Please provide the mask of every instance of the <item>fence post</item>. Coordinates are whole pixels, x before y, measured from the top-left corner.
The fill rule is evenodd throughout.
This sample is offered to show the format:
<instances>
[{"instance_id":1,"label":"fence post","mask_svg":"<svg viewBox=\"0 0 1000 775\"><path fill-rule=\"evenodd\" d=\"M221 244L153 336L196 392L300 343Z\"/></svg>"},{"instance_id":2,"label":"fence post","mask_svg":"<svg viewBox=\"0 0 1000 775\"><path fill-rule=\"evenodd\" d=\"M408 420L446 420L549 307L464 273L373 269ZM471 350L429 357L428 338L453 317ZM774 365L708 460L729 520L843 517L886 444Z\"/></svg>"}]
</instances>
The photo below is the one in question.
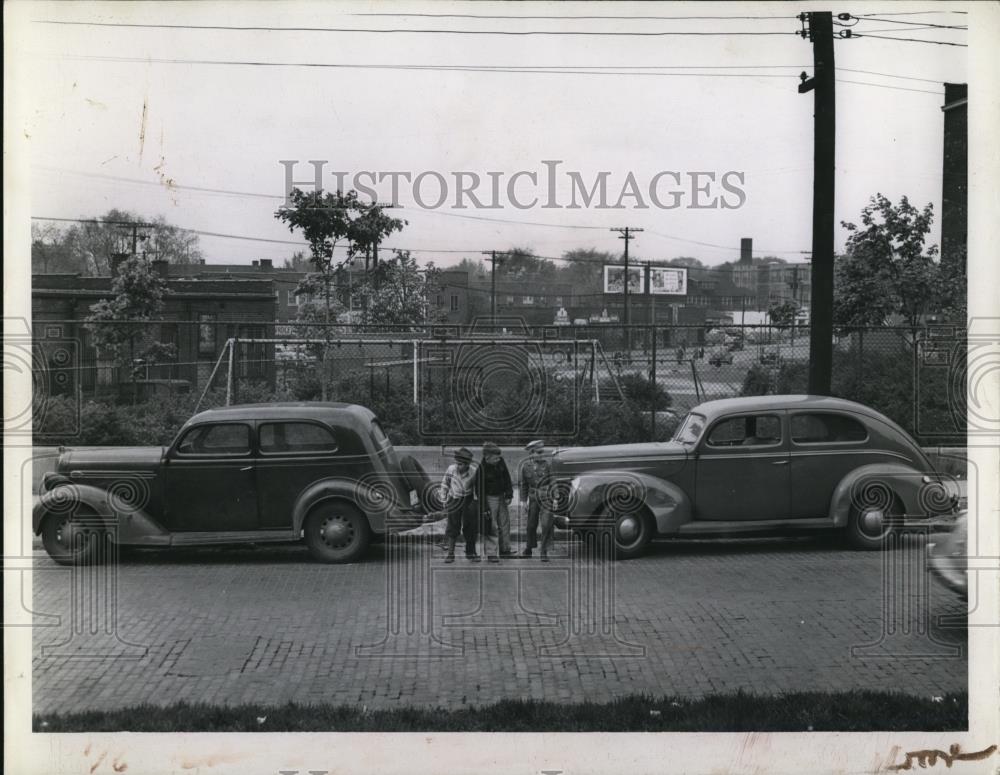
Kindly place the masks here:
<instances>
[{"instance_id":1,"label":"fence post","mask_svg":"<svg viewBox=\"0 0 1000 775\"><path fill-rule=\"evenodd\" d=\"M656 392L657 386L657 330L655 326L651 329L651 371L650 376L652 389L651 394L650 419L651 423L651 432L650 441L655 443L656 437L656 412L657 396Z\"/></svg>"},{"instance_id":2,"label":"fence post","mask_svg":"<svg viewBox=\"0 0 1000 775\"><path fill-rule=\"evenodd\" d=\"M228 357L227 381L226 392L226 406L231 405L233 396L234 384L234 340L230 338L227 342L227 347L229 348Z\"/></svg>"},{"instance_id":3,"label":"fence post","mask_svg":"<svg viewBox=\"0 0 1000 775\"><path fill-rule=\"evenodd\" d=\"M419 339L413 339L413 362L412 369L413 383L412 392L413 404L417 405L419 401L419 394L418 390L419 386L419 369L418 365L419 361Z\"/></svg>"},{"instance_id":4,"label":"fence post","mask_svg":"<svg viewBox=\"0 0 1000 775\"><path fill-rule=\"evenodd\" d=\"M232 384L231 397L232 403L238 403L239 389L239 367L238 338L233 338L231 346L231 360L233 377Z\"/></svg>"}]
</instances>

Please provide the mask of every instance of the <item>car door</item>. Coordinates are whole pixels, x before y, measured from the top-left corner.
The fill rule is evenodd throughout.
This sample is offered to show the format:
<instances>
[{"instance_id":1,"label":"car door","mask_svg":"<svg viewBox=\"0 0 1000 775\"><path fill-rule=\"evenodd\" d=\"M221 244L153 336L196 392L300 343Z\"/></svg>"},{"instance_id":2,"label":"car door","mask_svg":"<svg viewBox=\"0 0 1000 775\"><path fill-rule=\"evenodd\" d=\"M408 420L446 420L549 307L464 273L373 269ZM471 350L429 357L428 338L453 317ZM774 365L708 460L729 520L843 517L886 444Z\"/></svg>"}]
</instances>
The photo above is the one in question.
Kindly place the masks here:
<instances>
[{"instance_id":1,"label":"car door","mask_svg":"<svg viewBox=\"0 0 1000 775\"><path fill-rule=\"evenodd\" d=\"M338 460L343 453L337 438L329 427L318 422L307 420L288 421L263 421L258 424L259 453L256 461L257 483L260 496L260 529L290 529L294 505L300 493L314 481L332 476L339 471Z\"/></svg>"},{"instance_id":2,"label":"car door","mask_svg":"<svg viewBox=\"0 0 1000 775\"><path fill-rule=\"evenodd\" d=\"M696 464L695 515L699 520L742 521L785 519L789 514L790 487L789 456L784 412L772 411L731 414L716 420L704 435L698 450Z\"/></svg>"},{"instance_id":3,"label":"car door","mask_svg":"<svg viewBox=\"0 0 1000 775\"><path fill-rule=\"evenodd\" d=\"M858 466L878 460L865 452L870 447L867 429L860 420L842 413L826 411L794 411L789 414L791 469L792 516L800 518L828 517L833 493L842 478Z\"/></svg>"},{"instance_id":4,"label":"car door","mask_svg":"<svg viewBox=\"0 0 1000 775\"><path fill-rule=\"evenodd\" d=\"M188 429L169 451L165 467L165 496L167 507L165 518L168 529L178 532L221 532L255 530L258 526L257 492L252 454L253 436L251 424L241 422L219 422L195 425Z\"/></svg>"}]
</instances>

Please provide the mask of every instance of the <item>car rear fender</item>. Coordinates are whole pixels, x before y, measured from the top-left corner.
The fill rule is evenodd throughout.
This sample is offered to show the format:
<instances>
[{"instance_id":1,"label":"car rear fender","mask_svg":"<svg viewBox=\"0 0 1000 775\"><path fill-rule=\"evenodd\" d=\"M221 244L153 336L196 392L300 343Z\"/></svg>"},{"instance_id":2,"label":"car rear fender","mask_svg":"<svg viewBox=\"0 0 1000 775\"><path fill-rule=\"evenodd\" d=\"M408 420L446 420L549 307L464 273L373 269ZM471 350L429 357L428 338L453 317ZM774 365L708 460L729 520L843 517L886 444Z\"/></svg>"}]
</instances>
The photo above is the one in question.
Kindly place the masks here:
<instances>
[{"instance_id":1,"label":"car rear fender","mask_svg":"<svg viewBox=\"0 0 1000 775\"><path fill-rule=\"evenodd\" d=\"M626 506L640 504L644 506L654 518L657 533L666 534L675 533L681 525L690 521L692 512L690 500L681 488L668 481L642 473L617 471L596 471L579 475L576 479L576 488L568 511L572 522L583 522L614 505Z\"/></svg>"},{"instance_id":2,"label":"car rear fender","mask_svg":"<svg viewBox=\"0 0 1000 775\"><path fill-rule=\"evenodd\" d=\"M40 534L44 518L51 514L55 515L69 513L79 506L85 507L112 535L117 543L133 545L164 545L169 543L169 533L145 510L141 507L110 495L106 490L95 486L60 480L54 487L41 495L33 508L32 525L34 534Z\"/></svg>"},{"instance_id":3,"label":"car rear fender","mask_svg":"<svg viewBox=\"0 0 1000 775\"><path fill-rule=\"evenodd\" d=\"M293 529L297 535L301 532L305 518L313 507L323 501L333 499L343 500L354 505L367 517L372 533L381 534L386 532L385 521L396 507L397 502L391 485L361 480L339 479L325 479L312 484L301 493L293 509Z\"/></svg>"},{"instance_id":4,"label":"car rear fender","mask_svg":"<svg viewBox=\"0 0 1000 775\"><path fill-rule=\"evenodd\" d=\"M924 483L923 478L928 472L919 471L909 466L892 463L877 463L858 467L845 476L838 484L832 496L829 513L835 527L842 527L847 525L852 508L880 502L883 493L887 490L892 492L902 504L904 515L909 518L918 518L931 516L938 502L937 485ZM941 508L937 512L944 512L947 508Z\"/></svg>"}]
</instances>

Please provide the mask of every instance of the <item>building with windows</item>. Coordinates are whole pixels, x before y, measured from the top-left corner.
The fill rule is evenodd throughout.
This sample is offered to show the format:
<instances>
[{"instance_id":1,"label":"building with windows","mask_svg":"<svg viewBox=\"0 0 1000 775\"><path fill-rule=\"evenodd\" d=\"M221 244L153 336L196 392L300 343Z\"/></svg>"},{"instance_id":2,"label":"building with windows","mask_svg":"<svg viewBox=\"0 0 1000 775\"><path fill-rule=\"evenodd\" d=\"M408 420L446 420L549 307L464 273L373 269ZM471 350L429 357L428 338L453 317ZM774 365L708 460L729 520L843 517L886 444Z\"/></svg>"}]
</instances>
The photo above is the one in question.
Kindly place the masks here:
<instances>
[{"instance_id":1,"label":"building with windows","mask_svg":"<svg viewBox=\"0 0 1000 775\"><path fill-rule=\"evenodd\" d=\"M141 350L154 341L174 345L177 355L169 362L144 367L140 381L154 392L157 385L167 385L176 390L193 390L204 386L229 338L267 338L273 335L277 299L271 279L168 279L162 320L136 323L136 328L142 332L136 341L136 349ZM46 364L49 375L59 375L67 390L84 394L113 393L126 378L104 353L98 352L84 322L91 313L91 306L103 299L111 299L112 277L85 277L75 274L45 274L32 276L32 320L34 341L42 353L51 350L50 343L66 342L72 355L72 364ZM272 383L274 378L273 345L260 344L244 347L238 367L240 377ZM167 268L162 265L157 268L165 275Z\"/></svg>"}]
</instances>

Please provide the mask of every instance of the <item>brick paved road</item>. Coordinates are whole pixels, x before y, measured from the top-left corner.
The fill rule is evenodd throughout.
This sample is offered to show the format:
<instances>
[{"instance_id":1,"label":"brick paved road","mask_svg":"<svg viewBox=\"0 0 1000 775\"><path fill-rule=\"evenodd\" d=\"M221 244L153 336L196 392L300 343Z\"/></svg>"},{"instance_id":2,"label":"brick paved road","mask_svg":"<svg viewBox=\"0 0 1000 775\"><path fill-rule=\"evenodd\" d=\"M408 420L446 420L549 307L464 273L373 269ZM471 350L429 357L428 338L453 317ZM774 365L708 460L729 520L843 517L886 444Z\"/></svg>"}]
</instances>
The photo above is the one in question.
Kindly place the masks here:
<instances>
[{"instance_id":1,"label":"brick paved road","mask_svg":"<svg viewBox=\"0 0 1000 775\"><path fill-rule=\"evenodd\" d=\"M580 546L561 537L555 562L506 561L500 565L442 564L439 550L418 541L373 547L366 562L346 567L313 564L301 548L184 551L180 554L136 553L124 559L117 574L78 572L56 566L42 554L36 554L34 590L34 710L39 713L201 700L211 703L325 701L391 707L407 704L440 704L451 707L513 697L600 701L635 692L695 696L741 688L755 691L895 689L926 696L967 688L963 605L933 583L929 600L917 589L898 589L888 627L883 612L884 578L910 584L926 575L897 573L916 556L904 550L884 554L851 552L819 539L700 542L659 546L643 559L614 564L586 562Z\"/></svg>"}]
</instances>

